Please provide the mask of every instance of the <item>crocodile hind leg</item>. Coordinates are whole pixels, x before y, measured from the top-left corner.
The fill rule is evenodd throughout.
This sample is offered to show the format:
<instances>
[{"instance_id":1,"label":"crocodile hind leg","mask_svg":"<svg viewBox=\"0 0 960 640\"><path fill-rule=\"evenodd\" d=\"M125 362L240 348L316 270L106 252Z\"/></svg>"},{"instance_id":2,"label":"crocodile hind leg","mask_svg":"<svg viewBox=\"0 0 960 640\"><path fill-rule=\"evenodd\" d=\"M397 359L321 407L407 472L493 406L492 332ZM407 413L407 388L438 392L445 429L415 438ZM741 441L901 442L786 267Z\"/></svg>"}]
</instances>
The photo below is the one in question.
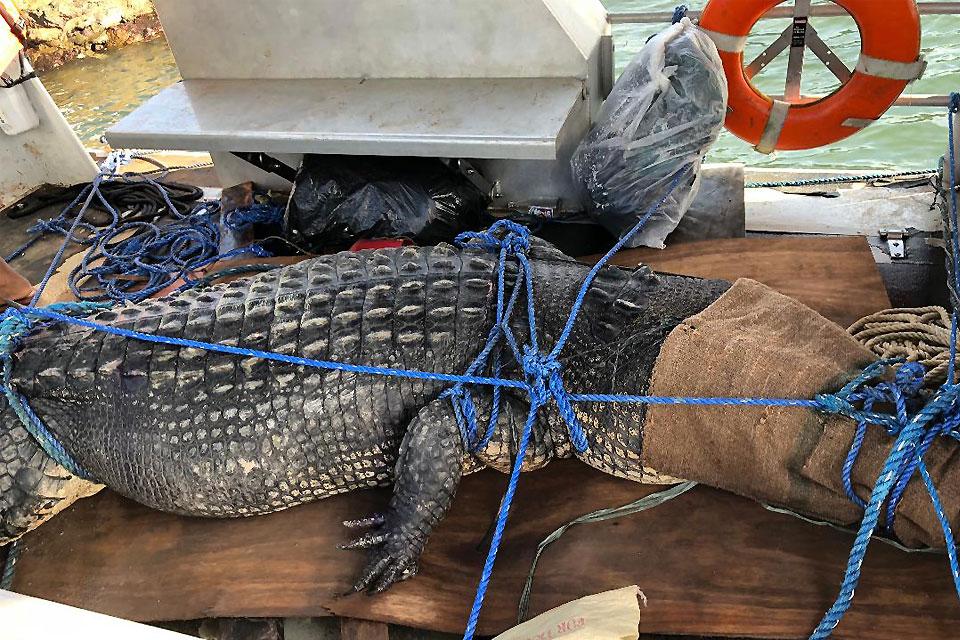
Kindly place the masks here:
<instances>
[{"instance_id":1,"label":"crocodile hind leg","mask_svg":"<svg viewBox=\"0 0 960 640\"><path fill-rule=\"evenodd\" d=\"M418 560L434 527L443 519L451 505L462 475L487 467L509 474L529 408L527 401L504 394L501 400L497 423L491 436L480 450L467 454L451 402L445 399L436 400L425 406L410 423L401 445L395 473L394 493L385 514L345 523L349 528L371 527L370 532L344 547L372 549L368 563L355 589L381 593L394 583L411 577L416 573ZM526 471L542 468L553 457L554 445L547 423L539 419L533 426L533 432L522 467ZM477 413L477 428L484 432L489 422L493 396L488 390L474 390L473 396Z\"/></svg>"},{"instance_id":2,"label":"crocodile hind leg","mask_svg":"<svg viewBox=\"0 0 960 640\"><path fill-rule=\"evenodd\" d=\"M394 492L385 514L345 524L350 528L372 527L371 531L342 548L371 550L366 568L355 586L355 591L368 590L379 594L396 582L411 577L416 573L418 560L432 530L444 517L452 502L464 470L464 446L450 400L439 399L425 406L411 422L402 441L395 473Z\"/></svg>"}]
</instances>

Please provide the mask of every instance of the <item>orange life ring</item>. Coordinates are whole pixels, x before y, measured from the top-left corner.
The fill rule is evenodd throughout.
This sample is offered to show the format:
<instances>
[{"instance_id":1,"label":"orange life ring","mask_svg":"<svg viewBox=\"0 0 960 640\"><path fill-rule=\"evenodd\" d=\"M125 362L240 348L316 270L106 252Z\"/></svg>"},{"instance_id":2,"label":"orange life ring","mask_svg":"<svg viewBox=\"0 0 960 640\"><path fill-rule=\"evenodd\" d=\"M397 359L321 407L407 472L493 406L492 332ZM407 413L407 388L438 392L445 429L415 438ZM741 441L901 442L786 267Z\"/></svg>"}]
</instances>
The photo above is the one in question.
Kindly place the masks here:
<instances>
[{"instance_id":1,"label":"orange life ring","mask_svg":"<svg viewBox=\"0 0 960 640\"><path fill-rule=\"evenodd\" d=\"M700 27L708 33L717 45L729 85L729 108L725 126L735 135L755 145L758 151L768 153L777 150L796 150L816 148L848 137L879 118L892 106L908 84L922 75L925 63L920 55L921 30L919 13L914 0L833 0L851 15L859 27L862 45L860 60L850 79L832 94L816 101L791 103L775 100L759 92L745 75L743 51L750 31L765 13L783 0L710 0L700 17Z\"/></svg>"}]
</instances>

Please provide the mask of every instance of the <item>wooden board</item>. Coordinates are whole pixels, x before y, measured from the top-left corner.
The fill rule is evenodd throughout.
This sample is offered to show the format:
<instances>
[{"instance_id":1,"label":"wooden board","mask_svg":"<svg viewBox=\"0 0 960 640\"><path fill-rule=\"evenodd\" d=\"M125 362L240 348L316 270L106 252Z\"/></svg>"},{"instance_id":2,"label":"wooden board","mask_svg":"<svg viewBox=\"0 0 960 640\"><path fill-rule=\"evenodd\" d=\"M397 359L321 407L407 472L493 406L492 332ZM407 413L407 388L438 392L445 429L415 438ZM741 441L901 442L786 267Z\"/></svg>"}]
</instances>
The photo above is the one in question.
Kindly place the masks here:
<instances>
[{"instance_id":1,"label":"wooden board","mask_svg":"<svg viewBox=\"0 0 960 640\"><path fill-rule=\"evenodd\" d=\"M223 521L183 518L153 511L107 492L79 503L26 538L14 588L24 593L136 620L188 619L206 617L339 615L453 632L462 631L486 550L486 538L506 482L498 473L486 472L465 478L453 510L429 543L419 576L381 596L343 595L362 566L363 555L334 548L348 538L339 521L366 515L384 507L386 491L361 492L259 518ZM755 503L704 487L648 513L606 523L575 528L545 553L535 585L531 614L595 592L638 583L651 601L642 618L644 633L793 638L806 637L835 596L851 540L847 535L766 511ZM662 270L731 279L743 276L756 278L806 302L842 325L888 305L864 240L793 238L736 240L686 245L660 252L625 252L617 261L631 265L642 259ZM586 512L631 502L654 489L606 476L569 460L523 478L480 626L481 633L497 633L515 622L517 599L537 543L558 526ZM944 557L903 553L879 543L870 552L854 608L835 637L938 638L951 636L960 618Z\"/></svg>"},{"instance_id":2,"label":"wooden board","mask_svg":"<svg viewBox=\"0 0 960 640\"><path fill-rule=\"evenodd\" d=\"M462 631L486 551L486 537L505 485L504 475L485 472L465 478L452 511L430 541L418 576L380 596L343 596L361 567L363 554L336 549L350 535L338 523L382 509L389 495L384 491L367 491L258 518L224 521L182 518L159 513L109 493L83 501L26 538L14 590L121 617L144 620L237 616L316 616L334 614L452 632ZM610 522L576 527L544 553L534 586L531 614L592 593L638 584L650 600L642 616L644 633L805 638L836 595L852 536L767 511L753 502L703 487L649 512ZM537 543L561 524L591 510L628 503L654 490L600 474L575 461L563 461L523 477L479 628L488 635L514 624L519 593ZM960 622L960 613L944 557L904 553L878 542L870 551L854 606L836 638L949 638Z\"/></svg>"},{"instance_id":3,"label":"wooden board","mask_svg":"<svg viewBox=\"0 0 960 640\"><path fill-rule=\"evenodd\" d=\"M751 237L680 244L669 247L665 250L641 249L622 251L612 263L630 267L643 262L658 271L703 277L726 279L749 278L762 282L802 302L844 327L849 326L862 317L881 309L888 308L890 303L867 241L861 237Z\"/></svg>"}]
</instances>

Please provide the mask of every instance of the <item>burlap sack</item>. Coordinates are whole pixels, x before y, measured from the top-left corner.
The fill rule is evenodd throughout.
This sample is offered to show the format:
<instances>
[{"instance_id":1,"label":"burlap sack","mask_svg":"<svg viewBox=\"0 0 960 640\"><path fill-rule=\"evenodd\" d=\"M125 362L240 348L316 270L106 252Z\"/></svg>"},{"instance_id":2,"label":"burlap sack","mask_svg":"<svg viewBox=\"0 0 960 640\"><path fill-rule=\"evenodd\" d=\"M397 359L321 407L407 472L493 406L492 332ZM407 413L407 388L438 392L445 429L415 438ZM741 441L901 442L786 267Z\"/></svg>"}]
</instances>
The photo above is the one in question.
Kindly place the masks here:
<instances>
[{"instance_id":1,"label":"burlap sack","mask_svg":"<svg viewBox=\"0 0 960 640\"><path fill-rule=\"evenodd\" d=\"M846 525L859 521L862 513L844 494L840 472L853 438L855 424L846 418L823 415L807 409L767 407L691 407L653 406L648 410L644 436L643 463L659 471L693 480L805 514ZM678 326L666 339L651 380L651 394L671 396L696 396L810 398L819 393L836 391L875 359L841 328L800 303L754 281L740 280L712 306ZM942 537L920 478L913 479L899 511L896 533L907 544L942 545ZM952 463L958 451L957 442L938 442L927 458L932 475L939 481L947 512L956 522L960 503L957 478L960 466ZM893 441L882 430L872 427L853 475L863 494L868 495Z\"/></svg>"}]
</instances>

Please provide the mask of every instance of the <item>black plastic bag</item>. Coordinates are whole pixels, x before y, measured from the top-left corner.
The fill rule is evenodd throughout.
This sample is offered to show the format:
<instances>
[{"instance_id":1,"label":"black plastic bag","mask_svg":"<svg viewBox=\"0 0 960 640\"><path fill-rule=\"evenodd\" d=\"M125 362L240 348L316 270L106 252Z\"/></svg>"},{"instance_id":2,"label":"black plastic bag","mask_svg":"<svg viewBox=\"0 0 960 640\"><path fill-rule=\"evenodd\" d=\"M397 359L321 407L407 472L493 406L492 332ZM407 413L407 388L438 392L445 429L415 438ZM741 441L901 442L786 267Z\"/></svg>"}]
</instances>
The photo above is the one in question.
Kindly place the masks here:
<instances>
[{"instance_id":1,"label":"black plastic bag","mask_svg":"<svg viewBox=\"0 0 960 640\"><path fill-rule=\"evenodd\" d=\"M479 228L482 214L489 202L488 198L466 178L437 159L408 157L380 157L325 155L307 155L303 160L292 190L285 220L285 233L292 242L314 253L347 246L359 239L407 237L422 246L444 241L451 242L458 233Z\"/></svg>"}]
</instances>

